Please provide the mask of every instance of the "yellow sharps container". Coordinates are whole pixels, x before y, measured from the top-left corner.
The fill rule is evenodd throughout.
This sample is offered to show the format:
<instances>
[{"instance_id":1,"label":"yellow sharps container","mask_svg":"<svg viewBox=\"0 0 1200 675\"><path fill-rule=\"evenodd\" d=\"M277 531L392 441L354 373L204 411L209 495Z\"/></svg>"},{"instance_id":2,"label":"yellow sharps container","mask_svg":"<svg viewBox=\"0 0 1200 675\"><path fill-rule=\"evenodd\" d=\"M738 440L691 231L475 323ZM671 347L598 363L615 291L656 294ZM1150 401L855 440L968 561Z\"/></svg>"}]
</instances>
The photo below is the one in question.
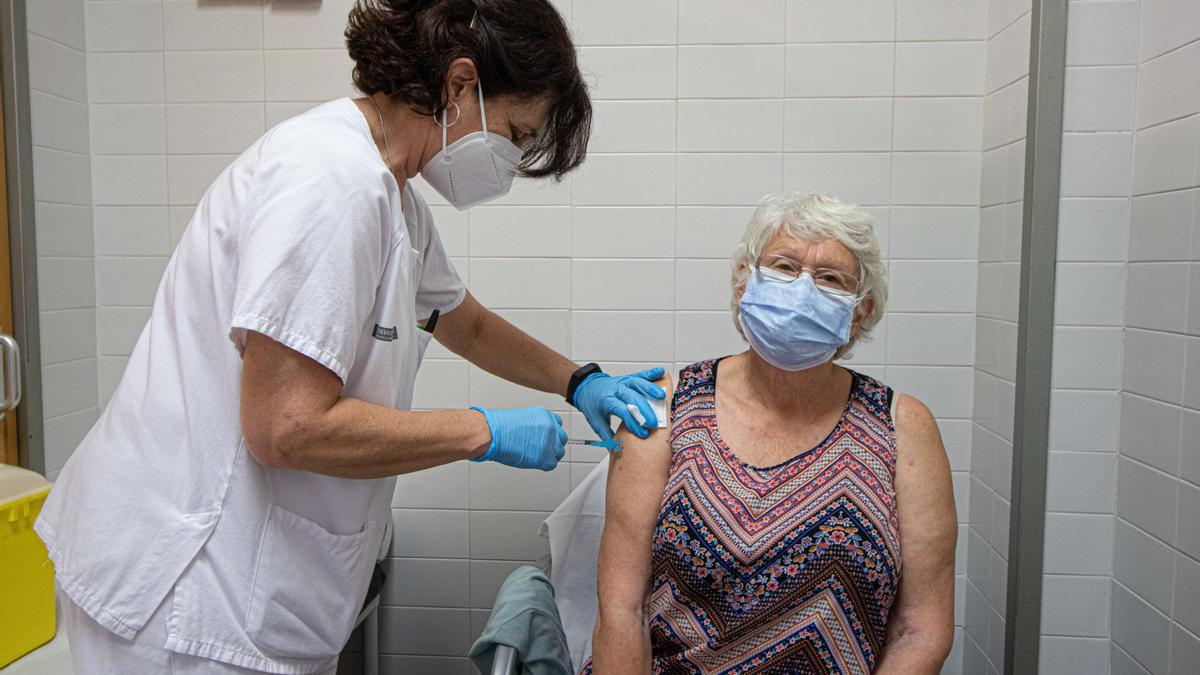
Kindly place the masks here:
<instances>
[{"instance_id":1,"label":"yellow sharps container","mask_svg":"<svg viewBox=\"0 0 1200 675\"><path fill-rule=\"evenodd\" d=\"M53 569L45 546L33 530L33 525L50 490L51 484L35 472L12 466L0 465L0 669L52 639L55 633L55 610Z\"/></svg>"}]
</instances>

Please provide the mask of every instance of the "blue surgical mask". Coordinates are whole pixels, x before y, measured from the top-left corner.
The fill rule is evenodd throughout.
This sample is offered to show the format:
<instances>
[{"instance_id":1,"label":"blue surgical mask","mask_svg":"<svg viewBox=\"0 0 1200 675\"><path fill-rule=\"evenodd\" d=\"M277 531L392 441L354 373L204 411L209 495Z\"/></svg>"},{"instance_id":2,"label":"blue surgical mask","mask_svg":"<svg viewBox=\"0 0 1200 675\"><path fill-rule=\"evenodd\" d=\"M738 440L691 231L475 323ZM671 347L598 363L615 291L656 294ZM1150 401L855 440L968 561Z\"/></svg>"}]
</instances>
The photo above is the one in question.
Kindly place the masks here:
<instances>
[{"instance_id":1,"label":"blue surgical mask","mask_svg":"<svg viewBox=\"0 0 1200 675\"><path fill-rule=\"evenodd\" d=\"M740 322L746 337L754 351L769 363L783 370L798 371L814 367L830 360L839 348L848 342L856 304L856 296L823 290L816 285L810 274L804 273L792 281L783 279L757 267L751 274L740 304Z\"/></svg>"}]
</instances>

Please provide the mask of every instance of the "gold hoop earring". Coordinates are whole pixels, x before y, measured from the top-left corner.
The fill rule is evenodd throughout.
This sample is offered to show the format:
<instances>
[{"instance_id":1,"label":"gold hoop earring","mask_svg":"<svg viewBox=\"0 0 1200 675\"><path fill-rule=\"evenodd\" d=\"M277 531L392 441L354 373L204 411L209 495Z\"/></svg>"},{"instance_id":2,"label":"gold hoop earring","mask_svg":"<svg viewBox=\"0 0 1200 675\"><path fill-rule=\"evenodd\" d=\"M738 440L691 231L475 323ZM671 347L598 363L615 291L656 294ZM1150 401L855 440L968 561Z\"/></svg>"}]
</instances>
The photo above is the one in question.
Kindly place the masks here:
<instances>
[{"instance_id":1,"label":"gold hoop earring","mask_svg":"<svg viewBox=\"0 0 1200 675\"><path fill-rule=\"evenodd\" d=\"M459 106L456 102L452 101L449 104L455 108L455 115L453 120L447 123L445 120L447 112L446 108L443 109L442 116L442 121L439 122L435 114L434 119L435 123L444 128L448 128L457 123L461 115L461 110Z\"/></svg>"}]
</instances>

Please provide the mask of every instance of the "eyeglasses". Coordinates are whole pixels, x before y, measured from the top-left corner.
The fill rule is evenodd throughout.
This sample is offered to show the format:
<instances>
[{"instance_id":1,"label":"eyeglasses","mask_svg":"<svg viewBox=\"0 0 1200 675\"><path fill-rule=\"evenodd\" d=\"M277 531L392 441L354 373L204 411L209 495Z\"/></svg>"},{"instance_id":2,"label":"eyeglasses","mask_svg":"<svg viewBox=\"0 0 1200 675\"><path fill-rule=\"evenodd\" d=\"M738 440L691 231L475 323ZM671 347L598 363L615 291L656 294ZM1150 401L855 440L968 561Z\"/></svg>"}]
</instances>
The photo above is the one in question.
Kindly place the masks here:
<instances>
[{"instance_id":1,"label":"eyeglasses","mask_svg":"<svg viewBox=\"0 0 1200 675\"><path fill-rule=\"evenodd\" d=\"M756 265L760 272L768 279L784 282L796 281L803 273L808 273L818 288L831 294L852 296L857 295L859 283L856 277L844 271L828 268L819 268L807 267L795 259L780 255L769 255L760 257Z\"/></svg>"}]
</instances>

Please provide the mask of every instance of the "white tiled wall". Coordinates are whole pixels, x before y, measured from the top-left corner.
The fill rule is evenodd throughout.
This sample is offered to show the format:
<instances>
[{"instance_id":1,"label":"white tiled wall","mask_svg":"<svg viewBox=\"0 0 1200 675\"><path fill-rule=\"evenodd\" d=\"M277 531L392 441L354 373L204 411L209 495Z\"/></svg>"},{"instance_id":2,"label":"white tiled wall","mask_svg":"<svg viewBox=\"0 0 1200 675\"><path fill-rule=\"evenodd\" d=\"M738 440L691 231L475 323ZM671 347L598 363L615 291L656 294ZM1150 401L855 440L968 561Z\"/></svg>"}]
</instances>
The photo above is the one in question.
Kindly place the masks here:
<instances>
[{"instance_id":1,"label":"white tiled wall","mask_svg":"<svg viewBox=\"0 0 1200 675\"><path fill-rule=\"evenodd\" d=\"M991 496L981 513L999 513L1005 414L1011 419L1011 384L1014 301L1012 223L1019 220L1021 146L1028 8L981 0L746 0L556 0L575 32L592 83L597 117L591 155L583 168L561 184L518 184L507 199L463 215L430 197L446 245L475 294L505 317L578 361L597 360L613 371L660 365L674 366L743 349L728 315L727 258L756 200L768 191L825 189L863 205L874 215L891 264L893 297L890 314L854 365L924 399L939 417L952 463L961 521L958 623L966 600L968 483ZM94 274L95 352L101 403L119 377L168 255L211 177L266 128L321 101L351 93L341 36L351 0L206 2L199 0L86 1L86 84L90 122L91 191L85 200L95 211ZM599 459L595 453L573 452L557 471L540 475L487 465L454 465L400 478L393 504L397 534L383 625L391 672L469 672L463 653L485 620L496 588L509 569L546 551L536 526ZM565 412L561 398L518 390L433 347L419 378L416 405L423 408L543 404ZM970 467L972 436L984 439L985 471ZM1002 526L973 528L990 546L1006 540ZM1003 598L984 576L972 575L987 598ZM573 434L589 433L579 414L569 416ZM946 672L961 668L961 638ZM976 332L991 350L976 356Z\"/></svg>"},{"instance_id":2,"label":"white tiled wall","mask_svg":"<svg viewBox=\"0 0 1200 675\"><path fill-rule=\"evenodd\" d=\"M1043 614L1043 673L1188 673L1200 671L1200 625L1195 612L1200 553L1195 524L1200 516L1200 461L1197 386L1191 386L1199 352L1190 347L1200 333L1197 281L1197 163L1200 157L1200 85L1193 76L1200 64L1200 32L1195 3L1176 0L1110 2L1075 0L1070 3L1057 293L1054 378ZM1055 608L1051 595L1068 593L1073 603Z\"/></svg>"},{"instance_id":3,"label":"white tiled wall","mask_svg":"<svg viewBox=\"0 0 1200 675\"><path fill-rule=\"evenodd\" d=\"M1030 2L1018 0L989 0L982 120L982 147L976 302L972 431L969 485L969 526L967 530L967 576L965 582L965 639L963 647L963 672L973 674L1002 673L1006 609L1007 571L1017 337L1017 312L1019 283L1030 27Z\"/></svg>"},{"instance_id":4,"label":"white tiled wall","mask_svg":"<svg viewBox=\"0 0 1200 675\"><path fill-rule=\"evenodd\" d=\"M1111 610L1112 672L1177 673L1200 671L1200 594L1200 449L1196 445L1200 404L1200 308L1195 304L1200 296L1200 210L1196 202L1200 156L1200 84L1194 76L1200 66L1200 30L1194 2L1161 0L1141 3L1139 49L1129 60L1137 96L1123 95L1126 144L1133 155L1128 181L1131 207L1124 299L1124 339L1120 402L1120 431L1115 471L1118 475Z\"/></svg>"},{"instance_id":5,"label":"white tiled wall","mask_svg":"<svg viewBox=\"0 0 1200 675\"><path fill-rule=\"evenodd\" d=\"M42 370L45 459L48 476L54 477L98 415L97 379L96 310L88 101L83 0L41 0L27 4L27 30L33 158L40 319L42 340Z\"/></svg>"}]
</instances>

